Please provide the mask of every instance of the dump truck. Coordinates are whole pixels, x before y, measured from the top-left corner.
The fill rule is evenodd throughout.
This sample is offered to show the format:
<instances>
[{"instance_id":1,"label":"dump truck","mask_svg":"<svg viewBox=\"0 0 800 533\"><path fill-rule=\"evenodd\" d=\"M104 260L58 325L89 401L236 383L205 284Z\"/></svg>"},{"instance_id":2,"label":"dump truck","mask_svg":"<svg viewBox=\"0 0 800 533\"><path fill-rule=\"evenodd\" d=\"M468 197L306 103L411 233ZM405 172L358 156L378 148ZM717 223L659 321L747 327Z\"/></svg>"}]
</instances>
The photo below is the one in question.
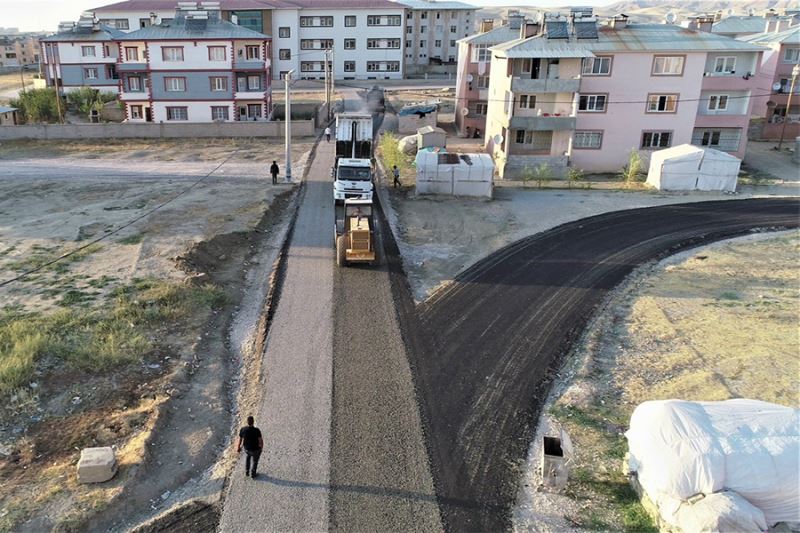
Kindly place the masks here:
<instances>
[{"instance_id":1,"label":"dump truck","mask_svg":"<svg viewBox=\"0 0 800 533\"><path fill-rule=\"evenodd\" d=\"M334 229L335 233L336 259L337 266L342 267L352 263L367 263L371 265L375 263L377 256L375 247L373 205L371 200L346 199L342 207L337 206L335 210L336 216Z\"/></svg>"},{"instance_id":2,"label":"dump truck","mask_svg":"<svg viewBox=\"0 0 800 533\"><path fill-rule=\"evenodd\" d=\"M373 150L373 120L370 114L349 112L336 114L336 156L334 165L331 172L334 178L334 202L338 204L342 203L347 199L356 199L371 200L373 193L373 168L372 164Z\"/></svg>"}]
</instances>

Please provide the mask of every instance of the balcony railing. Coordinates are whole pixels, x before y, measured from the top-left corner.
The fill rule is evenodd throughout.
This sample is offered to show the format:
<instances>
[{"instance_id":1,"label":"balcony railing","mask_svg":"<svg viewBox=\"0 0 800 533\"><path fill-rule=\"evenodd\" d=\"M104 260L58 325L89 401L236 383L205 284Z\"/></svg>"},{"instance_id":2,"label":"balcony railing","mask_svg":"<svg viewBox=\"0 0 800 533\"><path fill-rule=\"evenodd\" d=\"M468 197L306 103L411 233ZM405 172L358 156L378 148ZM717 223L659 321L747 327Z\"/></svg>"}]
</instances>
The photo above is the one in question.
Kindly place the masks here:
<instances>
[{"instance_id":1,"label":"balcony railing","mask_svg":"<svg viewBox=\"0 0 800 533\"><path fill-rule=\"evenodd\" d=\"M512 77L511 90L515 92L532 93L548 93L567 92L571 93L578 92L580 87L580 78L539 79L533 79L521 77Z\"/></svg>"},{"instance_id":2,"label":"balcony railing","mask_svg":"<svg viewBox=\"0 0 800 533\"><path fill-rule=\"evenodd\" d=\"M576 126L576 117L572 116L537 116L533 117L515 116L510 119L508 124L508 128L517 130L540 131L556 131L573 130Z\"/></svg>"},{"instance_id":3,"label":"balcony railing","mask_svg":"<svg viewBox=\"0 0 800 533\"><path fill-rule=\"evenodd\" d=\"M138 72L147 70L147 66L145 62L139 63L134 63L130 62L128 63L118 63L116 66L116 70L119 72Z\"/></svg>"}]
</instances>

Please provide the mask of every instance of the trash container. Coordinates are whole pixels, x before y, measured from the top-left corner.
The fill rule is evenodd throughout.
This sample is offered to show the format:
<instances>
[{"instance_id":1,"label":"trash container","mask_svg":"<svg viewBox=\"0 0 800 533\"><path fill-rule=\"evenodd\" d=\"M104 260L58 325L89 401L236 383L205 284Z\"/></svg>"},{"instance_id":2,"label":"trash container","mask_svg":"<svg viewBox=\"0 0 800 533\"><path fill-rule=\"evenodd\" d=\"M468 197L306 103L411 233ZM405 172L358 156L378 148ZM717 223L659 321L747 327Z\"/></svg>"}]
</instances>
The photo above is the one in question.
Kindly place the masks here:
<instances>
[{"instance_id":1,"label":"trash container","mask_svg":"<svg viewBox=\"0 0 800 533\"><path fill-rule=\"evenodd\" d=\"M566 487L568 475L565 457L561 439L557 437L548 436L544 436L543 439L541 464L542 484L545 489L556 491L564 489Z\"/></svg>"}]
</instances>

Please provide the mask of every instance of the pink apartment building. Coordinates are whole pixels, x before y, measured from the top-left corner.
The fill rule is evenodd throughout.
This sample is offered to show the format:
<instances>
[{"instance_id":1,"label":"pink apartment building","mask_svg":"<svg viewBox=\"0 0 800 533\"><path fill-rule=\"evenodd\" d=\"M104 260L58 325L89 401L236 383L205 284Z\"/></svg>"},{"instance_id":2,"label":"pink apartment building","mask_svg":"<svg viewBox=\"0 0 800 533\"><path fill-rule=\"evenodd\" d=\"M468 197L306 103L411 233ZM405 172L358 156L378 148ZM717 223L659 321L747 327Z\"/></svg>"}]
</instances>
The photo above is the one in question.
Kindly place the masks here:
<instances>
[{"instance_id":1,"label":"pink apartment building","mask_svg":"<svg viewBox=\"0 0 800 533\"><path fill-rule=\"evenodd\" d=\"M574 9L570 16L548 15L537 26L535 36L491 47L492 58L485 142L487 151L494 156L500 176L513 178L542 162L563 173L569 165L590 172L617 172L626 164L631 150L639 150L646 159L650 151L686 143L718 148L739 157L744 156L753 94L758 91L756 76L763 50L760 46L709 33L667 24L634 24L623 14L601 23L585 9Z\"/></svg>"}]
</instances>

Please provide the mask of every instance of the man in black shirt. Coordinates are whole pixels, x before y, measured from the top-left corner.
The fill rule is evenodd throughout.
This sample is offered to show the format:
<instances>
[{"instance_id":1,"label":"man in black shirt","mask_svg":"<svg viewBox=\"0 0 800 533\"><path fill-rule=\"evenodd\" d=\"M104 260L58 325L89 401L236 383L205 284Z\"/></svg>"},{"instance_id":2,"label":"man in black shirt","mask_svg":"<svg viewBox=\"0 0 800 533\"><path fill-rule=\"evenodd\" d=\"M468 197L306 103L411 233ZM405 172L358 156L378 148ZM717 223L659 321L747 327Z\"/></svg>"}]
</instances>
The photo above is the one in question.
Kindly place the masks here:
<instances>
[{"instance_id":1,"label":"man in black shirt","mask_svg":"<svg viewBox=\"0 0 800 533\"><path fill-rule=\"evenodd\" d=\"M246 476L251 476L255 479L257 475L257 468L260 456L263 449L263 441L261 432L258 428L254 426L254 420L253 416L247 416L247 426L240 429L237 452L241 452L243 446L246 454ZM251 468L251 458L252 460L252 471Z\"/></svg>"},{"instance_id":2,"label":"man in black shirt","mask_svg":"<svg viewBox=\"0 0 800 533\"><path fill-rule=\"evenodd\" d=\"M274 159L270 168L270 173L272 177L272 184L277 184L277 179L279 172L279 166L278 166L276 161Z\"/></svg>"}]
</instances>

